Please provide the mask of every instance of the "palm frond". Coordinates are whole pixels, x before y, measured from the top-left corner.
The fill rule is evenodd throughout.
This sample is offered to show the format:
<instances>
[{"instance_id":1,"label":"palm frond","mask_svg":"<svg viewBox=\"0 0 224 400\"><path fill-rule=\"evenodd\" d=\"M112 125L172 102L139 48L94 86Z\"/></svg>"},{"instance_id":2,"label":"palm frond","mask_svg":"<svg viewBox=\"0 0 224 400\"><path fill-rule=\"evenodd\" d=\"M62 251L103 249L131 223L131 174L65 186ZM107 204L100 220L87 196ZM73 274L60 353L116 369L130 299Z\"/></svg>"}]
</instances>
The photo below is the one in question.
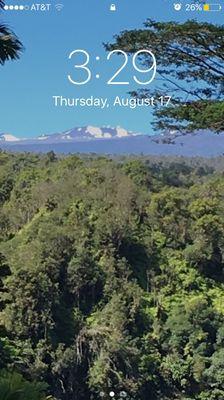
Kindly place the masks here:
<instances>
[{"instance_id":1,"label":"palm frond","mask_svg":"<svg viewBox=\"0 0 224 400\"><path fill-rule=\"evenodd\" d=\"M22 44L15 34L5 25L4 24L0 24L0 64L4 64L7 60L14 60L19 58L21 53L23 49L23 45Z\"/></svg>"},{"instance_id":2,"label":"palm frond","mask_svg":"<svg viewBox=\"0 0 224 400\"><path fill-rule=\"evenodd\" d=\"M15 372L9 372L4 370L0 372L0 400L46 400L46 396L44 394L47 389L47 385L43 383L31 382L27 381L19 374Z\"/></svg>"}]
</instances>

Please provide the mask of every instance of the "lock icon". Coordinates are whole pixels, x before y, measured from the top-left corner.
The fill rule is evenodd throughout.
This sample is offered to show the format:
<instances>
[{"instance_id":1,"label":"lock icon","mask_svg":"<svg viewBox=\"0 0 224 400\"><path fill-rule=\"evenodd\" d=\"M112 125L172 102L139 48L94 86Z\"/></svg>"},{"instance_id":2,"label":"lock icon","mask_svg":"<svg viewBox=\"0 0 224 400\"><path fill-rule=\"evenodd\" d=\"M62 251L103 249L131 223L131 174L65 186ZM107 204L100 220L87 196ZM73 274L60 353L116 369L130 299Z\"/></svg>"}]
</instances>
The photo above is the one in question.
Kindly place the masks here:
<instances>
[{"instance_id":1,"label":"lock icon","mask_svg":"<svg viewBox=\"0 0 224 400\"><path fill-rule=\"evenodd\" d=\"M113 4L111 4L110 9L110 11L116 11L116 6L113 2Z\"/></svg>"}]
</instances>

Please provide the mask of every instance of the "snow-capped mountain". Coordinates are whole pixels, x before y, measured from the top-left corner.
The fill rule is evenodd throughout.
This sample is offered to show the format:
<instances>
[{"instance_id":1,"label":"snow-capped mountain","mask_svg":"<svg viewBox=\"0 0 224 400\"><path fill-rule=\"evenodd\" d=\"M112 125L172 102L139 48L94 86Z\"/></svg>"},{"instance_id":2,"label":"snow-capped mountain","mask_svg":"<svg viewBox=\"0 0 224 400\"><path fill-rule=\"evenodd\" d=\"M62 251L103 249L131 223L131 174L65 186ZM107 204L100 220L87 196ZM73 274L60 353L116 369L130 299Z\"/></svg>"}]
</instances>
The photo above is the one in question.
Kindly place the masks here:
<instances>
[{"instance_id":1,"label":"snow-capped mountain","mask_svg":"<svg viewBox=\"0 0 224 400\"><path fill-rule=\"evenodd\" d=\"M127 130L118 126L119 127L114 127L108 126L100 127L90 126L91 125L83 127L76 127L66 131L57 133L49 134L42 134L35 138L26 138L20 139L10 134L0 133L0 142L16 142L20 141L25 142L36 142L38 141L54 143L72 141L81 141L99 139L103 139L122 138L139 135L138 133L134 133Z\"/></svg>"},{"instance_id":2,"label":"snow-capped mountain","mask_svg":"<svg viewBox=\"0 0 224 400\"><path fill-rule=\"evenodd\" d=\"M68 130L62 133L57 133L49 135L41 135L36 138L24 139L19 139L12 135L8 134L0 134L0 148L15 151L44 152L48 152L52 150L57 153L87 153L110 154L134 154L157 155L199 156L203 157L220 156L224 156L224 132L217 134L213 132L204 130L191 133L183 133L175 131L154 135L139 134L131 132L119 127L113 128L109 126L100 128L92 126L80 127Z\"/></svg>"},{"instance_id":3,"label":"snow-capped mountain","mask_svg":"<svg viewBox=\"0 0 224 400\"><path fill-rule=\"evenodd\" d=\"M101 127L89 126L83 127L79 127L68 130L62 133L57 133L49 135L44 134L39 136L37 139L41 141L51 142L66 141L78 141L98 139L104 139L121 138L125 137L136 136L136 133L130 132L123 128L119 127L114 128L109 126Z\"/></svg>"},{"instance_id":4,"label":"snow-capped mountain","mask_svg":"<svg viewBox=\"0 0 224 400\"><path fill-rule=\"evenodd\" d=\"M21 140L16 137L10 134L8 134L0 133L0 142L16 142Z\"/></svg>"}]
</instances>

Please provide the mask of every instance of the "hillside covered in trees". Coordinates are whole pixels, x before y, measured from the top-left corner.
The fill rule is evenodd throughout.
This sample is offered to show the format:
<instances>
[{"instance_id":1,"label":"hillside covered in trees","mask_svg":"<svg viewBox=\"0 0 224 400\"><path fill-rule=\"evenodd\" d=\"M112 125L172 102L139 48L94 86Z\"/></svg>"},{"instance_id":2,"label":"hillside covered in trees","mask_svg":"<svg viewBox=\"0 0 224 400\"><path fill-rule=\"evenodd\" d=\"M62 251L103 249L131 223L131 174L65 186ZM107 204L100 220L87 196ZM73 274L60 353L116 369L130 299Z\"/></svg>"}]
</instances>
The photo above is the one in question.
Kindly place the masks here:
<instances>
[{"instance_id":1,"label":"hillside covered in trees","mask_svg":"<svg viewBox=\"0 0 224 400\"><path fill-rule=\"evenodd\" d=\"M114 391L116 400L120 398L139 400L224 400L224 276L223 272L224 234L224 165L222 158L218 160L135 158L112 159L104 157L80 157L73 155L58 158L51 152L46 155L12 154L0 152L0 399L35 400L51 399L62 400L86 400L109 399L109 391Z\"/></svg>"}]
</instances>

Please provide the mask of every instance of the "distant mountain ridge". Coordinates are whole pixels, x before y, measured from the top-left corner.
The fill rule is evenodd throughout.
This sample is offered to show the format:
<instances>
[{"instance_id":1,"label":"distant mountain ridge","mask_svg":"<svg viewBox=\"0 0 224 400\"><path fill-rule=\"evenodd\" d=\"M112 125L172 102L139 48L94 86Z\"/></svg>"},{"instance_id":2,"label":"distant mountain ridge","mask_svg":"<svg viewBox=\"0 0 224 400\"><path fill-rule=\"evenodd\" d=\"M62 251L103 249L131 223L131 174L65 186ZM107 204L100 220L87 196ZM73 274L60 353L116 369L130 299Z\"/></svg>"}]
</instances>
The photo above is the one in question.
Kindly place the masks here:
<instances>
[{"instance_id":1,"label":"distant mountain ridge","mask_svg":"<svg viewBox=\"0 0 224 400\"><path fill-rule=\"evenodd\" d=\"M132 136L136 136L133 132L129 132L123 128L119 127L114 128L109 126L105 127L85 126L87 127L80 127L71 129L66 131L62 133L57 133L49 135L42 135L38 137L38 140L51 141L70 141L75 140L79 141L82 140L103 139L120 138Z\"/></svg>"},{"instance_id":2,"label":"distant mountain ridge","mask_svg":"<svg viewBox=\"0 0 224 400\"><path fill-rule=\"evenodd\" d=\"M0 148L12 151L47 152L52 150L57 153L85 153L108 154L124 154L167 155L212 157L224 155L224 132L217 134L210 131L199 131L191 133L183 133L175 131L168 132L164 134L149 135L131 132L119 127L113 128L109 126L103 127L86 126L71 129L61 133L56 133L49 135L41 135L37 138L23 139L19 139L12 135L4 133L0 134Z\"/></svg>"},{"instance_id":3,"label":"distant mountain ridge","mask_svg":"<svg viewBox=\"0 0 224 400\"><path fill-rule=\"evenodd\" d=\"M12 135L4 133L0 134L0 141L11 142L16 141L16 142L20 141L24 142L25 141L31 142L42 141L48 142L71 141L76 141L99 139L103 139L120 138L134 136L139 135L138 133L134 133L126 130L126 129L119 127L113 127L109 126L103 127L97 127L88 125L90 126L76 127L61 133L62 132L50 134L43 134L35 138L26 138L20 139Z\"/></svg>"}]
</instances>

